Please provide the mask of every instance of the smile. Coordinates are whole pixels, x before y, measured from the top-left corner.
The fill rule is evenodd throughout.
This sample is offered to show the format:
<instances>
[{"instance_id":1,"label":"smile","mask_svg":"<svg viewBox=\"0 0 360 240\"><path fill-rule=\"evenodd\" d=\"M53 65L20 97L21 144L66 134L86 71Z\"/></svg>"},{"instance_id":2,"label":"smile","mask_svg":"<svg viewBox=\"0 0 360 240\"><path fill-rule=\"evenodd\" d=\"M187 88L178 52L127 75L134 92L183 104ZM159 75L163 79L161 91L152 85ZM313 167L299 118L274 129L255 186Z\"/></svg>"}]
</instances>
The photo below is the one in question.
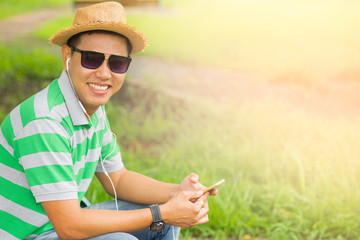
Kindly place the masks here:
<instances>
[{"instance_id":1,"label":"smile","mask_svg":"<svg viewBox=\"0 0 360 240\"><path fill-rule=\"evenodd\" d=\"M92 83L88 83L89 86L96 90L104 91L108 89L110 87L107 85L103 86Z\"/></svg>"}]
</instances>

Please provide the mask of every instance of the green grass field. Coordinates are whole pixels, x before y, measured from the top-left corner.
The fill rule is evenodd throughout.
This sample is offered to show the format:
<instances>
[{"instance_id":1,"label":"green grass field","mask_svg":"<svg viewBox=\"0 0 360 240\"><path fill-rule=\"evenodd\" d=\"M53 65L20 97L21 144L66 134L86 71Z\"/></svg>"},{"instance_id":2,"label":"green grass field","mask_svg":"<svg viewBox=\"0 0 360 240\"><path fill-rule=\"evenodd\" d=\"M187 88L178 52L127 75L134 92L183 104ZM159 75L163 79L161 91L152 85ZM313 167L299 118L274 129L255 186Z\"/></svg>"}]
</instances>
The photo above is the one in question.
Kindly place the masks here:
<instances>
[{"instance_id":1,"label":"green grass field","mask_svg":"<svg viewBox=\"0 0 360 240\"><path fill-rule=\"evenodd\" d=\"M113 131L117 134L124 162L128 168L163 181L178 182L191 171L200 174L202 183L208 186L224 177L227 182L220 187L219 195L210 199L210 223L182 231L182 239L204 238L219 239L233 238L240 239L301 239L305 240L330 239L360 239L359 203L360 199L360 165L359 161L360 119L331 119L307 115L301 112L286 110L283 106L273 103L247 103L242 106L213 106L197 103L188 103L166 97L151 89L145 91L133 88L125 83L125 88L108 104L107 109ZM310 84L324 83L332 79L348 79L359 80L360 41L359 18L358 11L360 3L353 1L231 1L218 2L197 0L178 2L172 13L129 15L129 21L150 36L150 45L145 54L167 59L254 72L266 76L269 81L288 81ZM58 29L71 24L70 17L65 16L38 29L35 35L46 39ZM93 202L109 200L95 180L86 196ZM28 67L37 65L50 66L48 70L59 71L46 57L48 53L36 52L31 53L41 55L36 63L27 60ZM4 47L1 54L12 53L14 48ZM17 58L30 53L19 49ZM44 73L42 78L51 78L52 74ZM17 74L8 69L11 78Z\"/></svg>"},{"instance_id":2,"label":"green grass field","mask_svg":"<svg viewBox=\"0 0 360 240\"><path fill-rule=\"evenodd\" d=\"M227 183L221 187L220 195L211 200L210 223L190 231L204 237L208 235L221 239L225 236L243 236L247 234L264 238L275 239L356 239L359 234L359 223L356 219L360 197L359 192L358 151L355 147L359 141L357 122L326 121L322 119L311 118L300 113L287 114L277 106L255 105L242 108L211 108L204 106L189 107L180 105L169 109L167 100L154 100L154 110L142 107L149 101L141 102L134 113L126 117L119 117L119 112L115 114L117 129L122 129L121 119L139 124L132 130L138 132L133 144L139 144L140 153L124 145L126 164L154 177L169 181L178 181L189 172L198 172L202 178L203 183L208 185L222 178L226 179ZM119 142L127 142L120 136L134 135L119 131ZM162 169L156 169L160 164Z\"/></svg>"},{"instance_id":3,"label":"green grass field","mask_svg":"<svg viewBox=\"0 0 360 240\"><path fill-rule=\"evenodd\" d=\"M306 116L300 112L286 113L280 106L266 105L253 105L234 109L233 107L217 108L195 104L190 105L150 92L142 92L128 87L108 107L113 129L117 136L121 147L125 165L130 168L163 181L178 182L191 171L199 173L204 184L209 185L224 177L227 183L221 186L219 195L210 199L210 220L208 224L183 231L184 239L193 236L223 239L230 236L239 238L250 235L256 239L358 239L360 232L358 217L360 196L358 158L360 153L356 146L360 139L358 121L329 121L319 118ZM108 199L95 181L92 189L87 196L93 201L100 201Z\"/></svg>"}]
</instances>

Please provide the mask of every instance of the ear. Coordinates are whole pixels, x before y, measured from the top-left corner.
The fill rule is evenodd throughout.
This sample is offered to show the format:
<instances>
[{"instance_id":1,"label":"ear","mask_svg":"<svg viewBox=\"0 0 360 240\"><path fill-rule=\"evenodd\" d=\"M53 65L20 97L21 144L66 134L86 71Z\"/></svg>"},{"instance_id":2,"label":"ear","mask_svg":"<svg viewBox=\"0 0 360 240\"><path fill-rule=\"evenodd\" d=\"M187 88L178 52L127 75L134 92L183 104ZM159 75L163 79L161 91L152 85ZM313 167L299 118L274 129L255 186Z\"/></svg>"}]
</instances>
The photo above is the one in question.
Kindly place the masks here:
<instances>
[{"instance_id":1,"label":"ear","mask_svg":"<svg viewBox=\"0 0 360 240\"><path fill-rule=\"evenodd\" d=\"M67 59L71 58L71 48L67 45L63 45L62 50L62 57L63 67L66 71L67 69L67 65L66 63Z\"/></svg>"}]
</instances>

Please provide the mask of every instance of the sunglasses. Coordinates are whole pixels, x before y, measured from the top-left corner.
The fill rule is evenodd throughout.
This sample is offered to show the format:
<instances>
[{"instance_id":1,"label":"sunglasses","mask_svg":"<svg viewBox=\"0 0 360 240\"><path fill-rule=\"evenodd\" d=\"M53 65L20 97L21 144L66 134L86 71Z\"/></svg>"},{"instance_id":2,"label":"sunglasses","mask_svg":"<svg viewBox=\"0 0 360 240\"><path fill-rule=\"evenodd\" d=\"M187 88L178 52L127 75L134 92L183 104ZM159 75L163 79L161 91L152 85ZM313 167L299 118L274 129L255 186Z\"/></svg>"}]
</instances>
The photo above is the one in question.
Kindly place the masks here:
<instances>
[{"instance_id":1,"label":"sunglasses","mask_svg":"<svg viewBox=\"0 0 360 240\"><path fill-rule=\"evenodd\" d=\"M106 59L108 59L108 65L111 71L115 73L125 73L128 69L129 66L132 59L129 57L122 56L118 55L110 55L110 56L106 58L106 57L104 53L92 51L87 51L81 50L75 47L71 47L73 51L75 51L81 54L81 65L85 68L92 69L96 69L100 67L104 61Z\"/></svg>"}]
</instances>

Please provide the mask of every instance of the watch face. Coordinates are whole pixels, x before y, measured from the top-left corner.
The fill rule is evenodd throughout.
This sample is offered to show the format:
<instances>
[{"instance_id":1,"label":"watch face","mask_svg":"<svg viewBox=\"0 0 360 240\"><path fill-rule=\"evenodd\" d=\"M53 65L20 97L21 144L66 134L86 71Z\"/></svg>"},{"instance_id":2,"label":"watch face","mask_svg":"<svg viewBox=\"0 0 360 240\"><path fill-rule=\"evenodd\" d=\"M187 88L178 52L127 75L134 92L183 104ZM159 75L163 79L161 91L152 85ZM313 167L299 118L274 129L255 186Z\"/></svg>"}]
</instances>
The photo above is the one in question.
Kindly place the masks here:
<instances>
[{"instance_id":1,"label":"watch face","mask_svg":"<svg viewBox=\"0 0 360 240\"><path fill-rule=\"evenodd\" d=\"M166 225L165 224L165 223L161 221L159 222L153 222L150 227L150 230L155 232L156 231L160 231L164 229Z\"/></svg>"}]
</instances>

